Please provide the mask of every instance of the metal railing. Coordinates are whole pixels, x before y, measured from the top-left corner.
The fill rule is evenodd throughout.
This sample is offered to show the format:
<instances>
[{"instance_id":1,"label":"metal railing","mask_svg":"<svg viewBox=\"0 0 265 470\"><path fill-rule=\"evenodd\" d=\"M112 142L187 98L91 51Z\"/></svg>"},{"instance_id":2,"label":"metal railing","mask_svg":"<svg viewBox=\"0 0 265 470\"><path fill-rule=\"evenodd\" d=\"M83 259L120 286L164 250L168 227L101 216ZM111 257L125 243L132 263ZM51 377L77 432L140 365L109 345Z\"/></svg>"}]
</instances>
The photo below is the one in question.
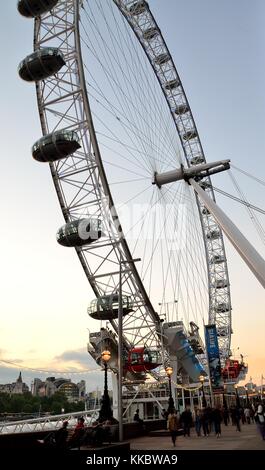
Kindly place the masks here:
<instances>
[{"instance_id":1,"label":"metal railing","mask_svg":"<svg viewBox=\"0 0 265 470\"><path fill-rule=\"evenodd\" d=\"M0 422L0 435L4 434L27 433L25 432L47 431L59 429L62 425L63 421L67 420L69 422L68 426L70 428L76 425L77 419L79 417L83 417L85 420L85 425L89 425L94 419L95 421L99 409L90 410L65 414L55 415L49 415L45 417L35 418L33 419L8 422Z\"/></svg>"}]
</instances>

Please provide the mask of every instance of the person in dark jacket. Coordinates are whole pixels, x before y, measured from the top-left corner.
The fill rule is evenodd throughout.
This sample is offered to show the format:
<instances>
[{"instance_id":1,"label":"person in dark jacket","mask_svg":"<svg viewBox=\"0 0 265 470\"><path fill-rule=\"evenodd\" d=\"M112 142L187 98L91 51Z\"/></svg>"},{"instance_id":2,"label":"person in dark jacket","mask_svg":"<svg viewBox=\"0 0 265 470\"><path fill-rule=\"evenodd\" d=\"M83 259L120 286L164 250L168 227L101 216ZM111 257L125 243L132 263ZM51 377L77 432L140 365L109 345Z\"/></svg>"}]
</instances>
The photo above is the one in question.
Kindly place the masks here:
<instances>
[{"instance_id":1,"label":"person in dark jacket","mask_svg":"<svg viewBox=\"0 0 265 470\"><path fill-rule=\"evenodd\" d=\"M212 413L212 417L214 426L214 430L217 438L219 438L221 435L221 423L222 417L221 412L218 406L216 406Z\"/></svg>"},{"instance_id":2,"label":"person in dark jacket","mask_svg":"<svg viewBox=\"0 0 265 470\"><path fill-rule=\"evenodd\" d=\"M237 407L232 407L231 409L231 413L232 423L237 426L236 427L237 431L241 432L240 421L241 417L240 413L240 409Z\"/></svg>"},{"instance_id":3,"label":"person in dark jacket","mask_svg":"<svg viewBox=\"0 0 265 470\"><path fill-rule=\"evenodd\" d=\"M181 422L183 427L184 437L186 436L190 437L190 430L192 423L192 415L190 410L189 407L186 407L184 412L182 412L181 417Z\"/></svg>"},{"instance_id":4,"label":"person in dark jacket","mask_svg":"<svg viewBox=\"0 0 265 470\"><path fill-rule=\"evenodd\" d=\"M138 422L139 424L143 425L143 420L140 418L139 413L139 409L137 409L134 415L134 421Z\"/></svg>"},{"instance_id":5,"label":"person in dark jacket","mask_svg":"<svg viewBox=\"0 0 265 470\"><path fill-rule=\"evenodd\" d=\"M201 417L201 421L204 437L209 436L209 428L208 413L206 409L207 408L203 408L202 410Z\"/></svg>"}]
</instances>

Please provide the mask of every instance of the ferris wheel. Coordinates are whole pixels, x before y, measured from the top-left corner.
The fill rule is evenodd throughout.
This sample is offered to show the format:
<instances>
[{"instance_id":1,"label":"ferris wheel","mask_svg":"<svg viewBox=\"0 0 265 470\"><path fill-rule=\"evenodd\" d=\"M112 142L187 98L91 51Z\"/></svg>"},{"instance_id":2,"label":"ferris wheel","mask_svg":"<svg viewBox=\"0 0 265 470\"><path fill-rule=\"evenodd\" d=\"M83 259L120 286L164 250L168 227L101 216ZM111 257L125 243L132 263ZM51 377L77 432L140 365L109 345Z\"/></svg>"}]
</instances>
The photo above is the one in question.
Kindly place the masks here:
<instances>
[{"instance_id":1,"label":"ferris wheel","mask_svg":"<svg viewBox=\"0 0 265 470\"><path fill-rule=\"evenodd\" d=\"M129 349L142 345L155 350L161 347L161 337L157 331L163 314L168 324L175 321L188 325L216 324L221 358L229 357L231 334L231 299L226 256L222 232L209 211L186 182L162 177L179 168L192 168L206 162L198 131L180 78L161 32L146 1L124 0L19 0L18 9L23 16L35 19L34 36L34 51L19 64L19 74L24 80L36 83L37 100L43 136L34 143L32 150L33 157L40 162L48 162L65 223L58 231L57 240L61 245L75 249L95 296L88 312L93 319L109 322L115 332L118 328L117 319L120 271L122 276L123 325L124 345ZM214 201L214 194L210 177L206 175L198 183ZM134 263L134 257L142 259L138 265Z\"/></svg>"}]
</instances>

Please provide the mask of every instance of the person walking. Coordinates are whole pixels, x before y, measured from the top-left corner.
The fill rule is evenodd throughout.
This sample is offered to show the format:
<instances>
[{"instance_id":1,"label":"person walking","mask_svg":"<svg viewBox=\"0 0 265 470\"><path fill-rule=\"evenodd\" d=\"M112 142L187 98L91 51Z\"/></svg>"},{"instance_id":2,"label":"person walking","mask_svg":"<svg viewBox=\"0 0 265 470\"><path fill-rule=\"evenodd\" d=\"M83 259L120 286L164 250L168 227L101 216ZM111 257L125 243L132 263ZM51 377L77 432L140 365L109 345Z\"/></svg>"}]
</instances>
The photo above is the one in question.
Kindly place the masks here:
<instances>
[{"instance_id":1,"label":"person walking","mask_svg":"<svg viewBox=\"0 0 265 470\"><path fill-rule=\"evenodd\" d=\"M183 426L184 434L184 438L187 434L188 437L190 437L190 430L192 423L192 415L189 407L188 406L184 409L186 410L182 412L181 417L181 422Z\"/></svg>"},{"instance_id":2,"label":"person walking","mask_svg":"<svg viewBox=\"0 0 265 470\"><path fill-rule=\"evenodd\" d=\"M240 408L240 413L241 421L243 425L246 423L246 419L245 415L244 410L243 408Z\"/></svg>"},{"instance_id":3,"label":"person walking","mask_svg":"<svg viewBox=\"0 0 265 470\"><path fill-rule=\"evenodd\" d=\"M221 418L222 420L221 412L218 406L216 406L212 413L212 417L214 426L214 430L217 438L219 438L221 435Z\"/></svg>"},{"instance_id":4,"label":"person walking","mask_svg":"<svg viewBox=\"0 0 265 470\"><path fill-rule=\"evenodd\" d=\"M251 415L249 407L248 406L244 409L244 413L247 424L250 424Z\"/></svg>"},{"instance_id":5,"label":"person walking","mask_svg":"<svg viewBox=\"0 0 265 470\"><path fill-rule=\"evenodd\" d=\"M231 414L232 424L236 426L236 430L240 432L241 432L240 421L241 416L240 413L240 409L237 407L233 406L231 409Z\"/></svg>"},{"instance_id":6,"label":"person walking","mask_svg":"<svg viewBox=\"0 0 265 470\"><path fill-rule=\"evenodd\" d=\"M241 432L241 424L240 426L241 417L240 408L236 407L235 410L235 423L237 431Z\"/></svg>"},{"instance_id":7,"label":"person walking","mask_svg":"<svg viewBox=\"0 0 265 470\"><path fill-rule=\"evenodd\" d=\"M209 427L208 418L208 414L205 407L204 409L203 407L201 415L201 422L203 430L204 437L209 436Z\"/></svg>"},{"instance_id":8,"label":"person walking","mask_svg":"<svg viewBox=\"0 0 265 470\"><path fill-rule=\"evenodd\" d=\"M254 416L255 421L259 432L263 440L265 440L265 413L262 405L259 405L257 411Z\"/></svg>"},{"instance_id":9,"label":"person walking","mask_svg":"<svg viewBox=\"0 0 265 470\"><path fill-rule=\"evenodd\" d=\"M198 437L202 436L201 435L201 428L202 424L201 419L202 414L200 409L198 408L196 409L195 410L195 429Z\"/></svg>"},{"instance_id":10,"label":"person walking","mask_svg":"<svg viewBox=\"0 0 265 470\"><path fill-rule=\"evenodd\" d=\"M166 409L164 407L161 412L161 415L162 417L165 421L165 429L167 429L167 425L168 415L169 415L168 411L164 410Z\"/></svg>"},{"instance_id":11,"label":"person walking","mask_svg":"<svg viewBox=\"0 0 265 470\"><path fill-rule=\"evenodd\" d=\"M168 416L167 427L170 433L172 441L174 447L176 446L176 442L178 427L178 417L175 409L173 409L171 413Z\"/></svg>"},{"instance_id":12,"label":"person walking","mask_svg":"<svg viewBox=\"0 0 265 470\"><path fill-rule=\"evenodd\" d=\"M227 426L229 422L229 412L226 406L225 408L224 406L223 411L223 417L224 425Z\"/></svg>"}]
</instances>

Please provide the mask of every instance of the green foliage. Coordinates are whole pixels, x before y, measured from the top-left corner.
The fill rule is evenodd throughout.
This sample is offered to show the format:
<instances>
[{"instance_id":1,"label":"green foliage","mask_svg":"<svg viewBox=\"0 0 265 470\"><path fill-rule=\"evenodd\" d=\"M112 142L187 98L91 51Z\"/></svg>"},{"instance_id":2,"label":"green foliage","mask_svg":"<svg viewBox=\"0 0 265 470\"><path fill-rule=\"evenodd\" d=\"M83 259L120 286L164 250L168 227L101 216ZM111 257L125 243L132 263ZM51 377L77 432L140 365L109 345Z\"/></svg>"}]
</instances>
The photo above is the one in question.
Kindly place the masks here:
<instances>
[{"instance_id":1,"label":"green foliage","mask_svg":"<svg viewBox=\"0 0 265 470\"><path fill-rule=\"evenodd\" d=\"M0 413L20 413L35 414L39 413L48 412L54 414L60 414L62 409L64 409L65 413L79 411L84 411L84 402L70 403L67 400L66 396L62 392L57 392L50 397L38 397L32 396L29 392L22 395L10 395L6 393L0 393Z\"/></svg>"}]
</instances>

